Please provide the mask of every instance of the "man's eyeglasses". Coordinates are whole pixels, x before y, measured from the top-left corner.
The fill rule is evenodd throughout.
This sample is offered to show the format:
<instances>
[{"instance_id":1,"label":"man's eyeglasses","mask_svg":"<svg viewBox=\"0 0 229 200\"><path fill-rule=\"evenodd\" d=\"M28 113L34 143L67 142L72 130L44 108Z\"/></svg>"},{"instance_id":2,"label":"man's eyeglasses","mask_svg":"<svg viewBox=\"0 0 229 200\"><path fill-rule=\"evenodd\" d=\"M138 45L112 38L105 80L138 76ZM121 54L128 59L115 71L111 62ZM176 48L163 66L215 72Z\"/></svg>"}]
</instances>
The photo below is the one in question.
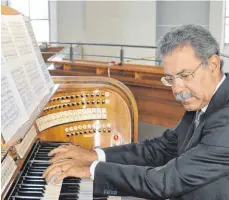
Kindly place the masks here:
<instances>
[{"instance_id":1,"label":"man's eyeglasses","mask_svg":"<svg viewBox=\"0 0 229 200\"><path fill-rule=\"evenodd\" d=\"M194 78L194 74L197 70L207 59L203 61L196 67L196 69L192 72L187 71L182 73L181 73L174 76L166 76L161 78L162 83L166 86L170 86L170 87L174 84L174 80L177 78L178 78L184 81L184 82L188 82L192 80Z\"/></svg>"}]
</instances>

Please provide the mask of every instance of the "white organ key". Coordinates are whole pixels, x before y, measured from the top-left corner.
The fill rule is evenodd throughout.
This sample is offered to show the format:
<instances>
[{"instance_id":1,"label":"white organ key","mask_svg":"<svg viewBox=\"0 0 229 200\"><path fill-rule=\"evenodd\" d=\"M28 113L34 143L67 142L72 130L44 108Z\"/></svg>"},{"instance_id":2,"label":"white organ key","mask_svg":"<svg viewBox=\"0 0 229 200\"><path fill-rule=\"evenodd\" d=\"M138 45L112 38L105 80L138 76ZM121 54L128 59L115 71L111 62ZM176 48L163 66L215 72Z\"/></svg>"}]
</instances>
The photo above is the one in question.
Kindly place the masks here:
<instances>
[{"instance_id":1,"label":"white organ key","mask_svg":"<svg viewBox=\"0 0 229 200\"><path fill-rule=\"evenodd\" d=\"M61 188L62 184L62 180L61 182L57 184L53 184L52 182L48 182L46 186L45 187L45 193L43 198L41 199L44 200L55 200L59 199Z\"/></svg>"},{"instance_id":2,"label":"white organ key","mask_svg":"<svg viewBox=\"0 0 229 200\"><path fill-rule=\"evenodd\" d=\"M80 185L80 189L79 193L78 197L79 195L79 200L89 200L93 199L93 181L92 181L89 179L81 179L81 181L79 185Z\"/></svg>"},{"instance_id":3,"label":"white organ key","mask_svg":"<svg viewBox=\"0 0 229 200\"><path fill-rule=\"evenodd\" d=\"M122 197L118 196L110 196L109 195L108 200L122 200Z\"/></svg>"}]
</instances>

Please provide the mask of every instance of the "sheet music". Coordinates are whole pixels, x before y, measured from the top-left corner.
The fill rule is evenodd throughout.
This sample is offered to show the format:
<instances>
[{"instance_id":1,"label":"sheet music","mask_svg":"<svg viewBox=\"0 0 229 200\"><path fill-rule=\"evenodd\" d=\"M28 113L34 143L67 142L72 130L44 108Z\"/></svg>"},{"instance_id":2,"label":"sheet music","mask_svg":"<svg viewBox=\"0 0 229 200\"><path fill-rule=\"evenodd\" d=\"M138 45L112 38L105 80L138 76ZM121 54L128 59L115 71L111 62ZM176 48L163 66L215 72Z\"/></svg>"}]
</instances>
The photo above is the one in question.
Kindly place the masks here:
<instances>
[{"instance_id":1,"label":"sheet music","mask_svg":"<svg viewBox=\"0 0 229 200\"><path fill-rule=\"evenodd\" d=\"M24 70L22 61L12 39L8 26L3 17L2 16L1 29L1 44L2 56L3 56L5 60L5 64L7 68L10 72L20 96L29 116L31 115L31 114L35 109L38 104L38 102L36 99L28 80L25 70Z\"/></svg>"},{"instance_id":2,"label":"sheet music","mask_svg":"<svg viewBox=\"0 0 229 200\"><path fill-rule=\"evenodd\" d=\"M40 49L37 43L32 27L28 17L24 16L25 23L29 34L35 51L37 58L43 73L45 81L48 86L48 88L51 88L54 84L47 67L41 54Z\"/></svg>"},{"instance_id":3,"label":"sheet music","mask_svg":"<svg viewBox=\"0 0 229 200\"><path fill-rule=\"evenodd\" d=\"M40 102L47 93L48 95L48 87L46 86L43 74L41 68L39 65L32 43L27 30L26 29L25 23L23 18L22 15L16 15L12 16L3 16L7 18L7 23L17 49L20 56L22 60L23 66L27 75L30 84L36 97L35 98Z\"/></svg>"},{"instance_id":4,"label":"sheet music","mask_svg":"<svg viewBox=\"0 0 229 200\"><path fill-rule=\"evenodd\" d=\"M19 93L12 77L10 73L5 65L5 62L3 58L1 58L1 127L2 135L4 138L5 142L8 142L11 138L21 126L24 122L25 123L29 118Z\"/></svg>"}]
</instances>

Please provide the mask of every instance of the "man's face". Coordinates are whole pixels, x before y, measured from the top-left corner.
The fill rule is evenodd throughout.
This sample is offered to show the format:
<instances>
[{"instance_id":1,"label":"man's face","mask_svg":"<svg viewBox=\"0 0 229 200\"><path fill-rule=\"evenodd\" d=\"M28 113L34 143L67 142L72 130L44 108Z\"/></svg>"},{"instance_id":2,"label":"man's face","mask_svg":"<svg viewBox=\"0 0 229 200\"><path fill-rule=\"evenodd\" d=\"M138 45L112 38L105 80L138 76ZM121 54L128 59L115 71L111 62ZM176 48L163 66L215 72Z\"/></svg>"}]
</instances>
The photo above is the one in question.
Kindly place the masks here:
<instances>
[{"instance_id":1,"label":"man's face","mask_svg":"<svg viewBox=\"0 0 229 200\"><path fill-rule=\"evenodd\" d=\"M215 55L207 60L207 66L201 65L203 66L198 67L202 61L196 57L194 50L188 46L184 47L176 49L167 55L164 56L162 62L163 60L164 70L165 76L170 76L175 77L176 75L180 75L184 74L185 75L190 74L194 71L194 74L190 75L190 80L186 81L182 80L178 78L175 78L171 87L174 95L176 99L182 103L186 111L193 111L198 110L202 108L209 103L215 90L217 84L220 79L219 59Z\"/></svg>"}]
</instances>

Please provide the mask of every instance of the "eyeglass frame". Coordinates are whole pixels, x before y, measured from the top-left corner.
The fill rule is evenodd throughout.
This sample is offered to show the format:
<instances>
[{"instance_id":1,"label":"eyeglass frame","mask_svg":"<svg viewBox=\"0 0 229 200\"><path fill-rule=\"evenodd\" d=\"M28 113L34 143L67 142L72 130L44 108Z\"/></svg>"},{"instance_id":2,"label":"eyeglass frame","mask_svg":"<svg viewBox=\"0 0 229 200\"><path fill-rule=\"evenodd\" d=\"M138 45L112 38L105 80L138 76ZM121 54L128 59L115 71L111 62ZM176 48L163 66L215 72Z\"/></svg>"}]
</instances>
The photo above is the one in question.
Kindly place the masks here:
<instances>
[{"instance_id":1,"label":"eyeglass frame","mask_svg":"<svg viewBox=\"0 0 229 200\"><path fill-rule=\"evenodd\" d=\"M192 76L194 79L194 75L193 75L199 68L203 63L204 65L204 61L205 63L211 56L201 62L195 69L195 70L186 76L183 76L183 78L182 77L182 73L180 74L174 75L176 76L170 76L173 78L170 80L176 80L174 79L178 78L183 81L184 81L183 79L184 77L190 76ZM165 76L161 78L161 82L166 86L167 86L171 87L172 85L171 83L170 85L166 79L166 77L167 77L169 76Z\"/></svg>"}]
</instances>

